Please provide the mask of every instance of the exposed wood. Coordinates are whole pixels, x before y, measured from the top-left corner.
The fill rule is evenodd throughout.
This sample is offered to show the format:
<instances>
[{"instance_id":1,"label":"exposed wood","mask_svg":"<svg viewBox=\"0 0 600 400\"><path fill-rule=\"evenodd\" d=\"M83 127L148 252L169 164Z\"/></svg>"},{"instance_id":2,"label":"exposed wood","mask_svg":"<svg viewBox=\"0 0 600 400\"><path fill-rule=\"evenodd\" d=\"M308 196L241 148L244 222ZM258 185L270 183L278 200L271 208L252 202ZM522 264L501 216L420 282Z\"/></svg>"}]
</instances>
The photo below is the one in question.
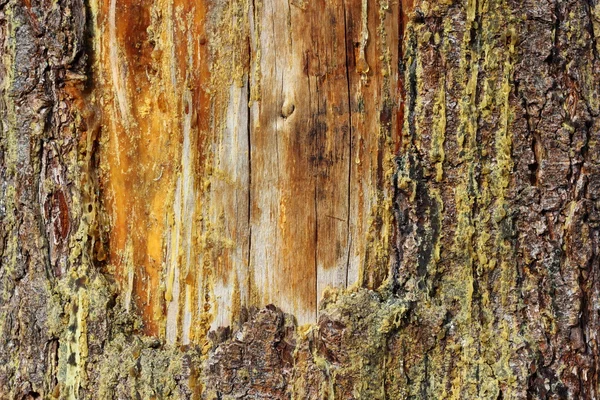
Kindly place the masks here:
<instances>
[{"instance_id":1,"label":"exposed wood","mask_svg":"<svg viewBox=\"0 0 600 400\"><path fill-rule=\"evenodd\" d=\"M128 310L133 304L143 313L147 334L166 335L171 342L189 343L193 321L203 319L214 327L231 324L243 307L279 304L301 323L316 322L318 301L326 287L343 288L356 283L376 287L388 276L391 223L391 193L385 183L392 171L393 90L397 77L398 5L295 3L273 1L194 4L158 1L154 3L109 0L92 5L95 25L93 40L98 46L94 70L99 89L92 100L102 110L101 163L104 208L108 214L107 264L120 283ZM206 326L198 330L199 338L205 335Z\"/></svg>"}]
</instances>

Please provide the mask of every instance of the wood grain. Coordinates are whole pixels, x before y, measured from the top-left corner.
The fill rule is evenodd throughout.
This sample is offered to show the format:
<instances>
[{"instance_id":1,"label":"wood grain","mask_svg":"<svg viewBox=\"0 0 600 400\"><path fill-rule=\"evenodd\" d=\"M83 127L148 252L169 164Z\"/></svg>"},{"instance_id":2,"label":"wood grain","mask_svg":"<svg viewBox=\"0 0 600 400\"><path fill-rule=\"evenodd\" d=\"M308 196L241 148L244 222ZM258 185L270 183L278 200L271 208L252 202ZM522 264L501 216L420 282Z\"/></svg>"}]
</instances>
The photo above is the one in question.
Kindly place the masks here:
<instances>
[{"instance_id":1,"label":"wood grain","mask_svg":"<svg viewBox=\"0 0 600 400\"><path fill-rule=\"evenodd\" d=\"M147 332L185 343L203 336L209 327L228 325L240 317L243 308L274 303L296 316L300 324L316 321L320 296L327 287L344 288L354 284L377 288L386 278L389 265L390 212L391 196L386 182L391 181L393 140L398 57L399 5L385 2L288 2L282 0L215 2L103 0L94 7L97 54L95 74L101 92L96 100L102 110L103 206L111 220L106 245L110 250L108 263L122 287L128 308L135 306L143 314Z\"/></svg>"}]
</instances>

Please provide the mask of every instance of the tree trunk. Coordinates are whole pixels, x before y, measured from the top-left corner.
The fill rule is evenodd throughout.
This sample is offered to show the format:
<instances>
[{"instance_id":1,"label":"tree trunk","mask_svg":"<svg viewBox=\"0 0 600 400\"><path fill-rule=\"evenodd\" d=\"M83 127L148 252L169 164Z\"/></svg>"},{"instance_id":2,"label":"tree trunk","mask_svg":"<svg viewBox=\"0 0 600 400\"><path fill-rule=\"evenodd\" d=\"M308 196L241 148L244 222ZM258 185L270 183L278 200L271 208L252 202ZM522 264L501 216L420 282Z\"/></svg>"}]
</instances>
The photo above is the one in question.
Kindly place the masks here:
<instances>
[{"instance_id":1,"label":"tree trunk","mask_svg":"<svg viewBox=\"0 0 600 400\"><path fill-rule=\"evenodd\" d=\"M416 0L290 0L0 0L0 129L0 397L10 399L237 399L426 399L433 398L546 399L599 398L600 260L600 43L600 5L594 0Z\"/></svg>"}]
</instances>

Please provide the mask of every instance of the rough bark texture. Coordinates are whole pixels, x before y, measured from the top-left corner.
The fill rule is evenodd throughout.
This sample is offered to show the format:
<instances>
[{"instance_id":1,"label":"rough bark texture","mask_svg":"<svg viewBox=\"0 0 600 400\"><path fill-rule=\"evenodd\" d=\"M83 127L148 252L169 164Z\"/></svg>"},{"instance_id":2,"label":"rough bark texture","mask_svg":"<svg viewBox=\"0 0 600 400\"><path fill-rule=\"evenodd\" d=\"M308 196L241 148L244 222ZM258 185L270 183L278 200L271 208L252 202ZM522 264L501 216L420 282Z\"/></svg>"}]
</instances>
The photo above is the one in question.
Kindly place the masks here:
<instances>
[{"instance_id":1,"label":"rough bark texture","mask_svg":"<svg viewBox=\"0 0 600 400\"><path fill-rule=\"evenodd\" d=\"M599 397L600 238L600 5L594 0L333 1L273 0L188 2L183 0L0 0L0 398L177 399L402 399L415 398L558 399Z\"/></svg>"}]
</instances>

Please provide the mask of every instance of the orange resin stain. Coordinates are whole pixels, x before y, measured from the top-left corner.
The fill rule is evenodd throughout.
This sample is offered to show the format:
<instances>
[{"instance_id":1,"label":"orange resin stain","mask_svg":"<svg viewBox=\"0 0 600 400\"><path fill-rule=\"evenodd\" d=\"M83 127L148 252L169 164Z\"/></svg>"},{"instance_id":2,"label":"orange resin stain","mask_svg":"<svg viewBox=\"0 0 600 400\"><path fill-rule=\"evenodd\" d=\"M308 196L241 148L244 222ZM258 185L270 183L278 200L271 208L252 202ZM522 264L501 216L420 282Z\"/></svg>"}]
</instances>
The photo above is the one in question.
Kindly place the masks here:
<instances>
[{"instance_id":1,"label":"orange resin stain","mask_svg":"<svg viewBox=\"0 0 600 400\"><path fill-rule=\"evenodd\" d=\"M203 2L180 1L100 0L96 15L96 31L101 38L95 66L96 79L102 89L98 101L103 108L101 160L104 207L110 217L109 262L120 285L126 307L137 309L143 316L145 334L160 335L167 309L167 293L173 292L168 274L181 262L183 250L171 247L184 232L176 229L182 222L173 220L177 185L185 169L189 183L195 184L201 132L207 128L197 123L206 119L208 101L204 86L208 80L207 53L203 44L205 11ZM185 159L189 165L182 165L183 142L194 152ZM193 269L186 279L194 284L195 278ZM186 200L192 204L196 199L187 195ZM186 220L194 221L193 215L185 215Z\"/></svg>"}]
</instances>

